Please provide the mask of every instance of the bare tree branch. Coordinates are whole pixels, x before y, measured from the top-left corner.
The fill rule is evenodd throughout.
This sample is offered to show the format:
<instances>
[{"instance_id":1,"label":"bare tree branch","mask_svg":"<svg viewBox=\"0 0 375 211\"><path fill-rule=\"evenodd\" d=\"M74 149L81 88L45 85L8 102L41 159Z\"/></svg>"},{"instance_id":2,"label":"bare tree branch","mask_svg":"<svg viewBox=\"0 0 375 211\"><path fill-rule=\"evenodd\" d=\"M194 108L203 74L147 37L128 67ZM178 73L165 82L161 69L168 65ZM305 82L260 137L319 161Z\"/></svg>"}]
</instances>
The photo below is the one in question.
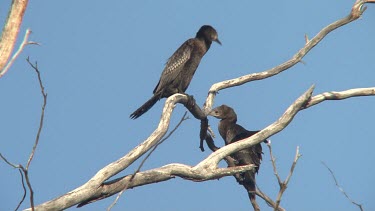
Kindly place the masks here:
<instances>
[{"instance_id":1,"label":"bare tree branch","mask_svg":"<svg viewBox=\"0 0 375 211\"><path fill-rule=\"evenodd\" d=\"M34 66L30 61L27 57L27 61L34 70L36 71L40 87L41 92L43 97L43 102L39 125L38 130L33 147L32 152L31 152L25 169L21 164L16 165L11 163L0 153L0 157L9 165L15 168L18 168L21 174L21 179L24 191L24 195L22 199L19 203L16 209L17 210L23 202L26 195L26 191L25 189L24 182L22 174L23 173L26 183L29 189L30 195L30 200L31 210L34 211L34 194L28 174L30 165L31 162L35 153L35 151L39 142L40 135L43 127L44 118L44 114L47 101L47 95L45 92L41 77L40 72L37 65L37 61Z\"/></svg>"},{"instance_id":2,"label":"bare tree branch","mask_svg":"<svg viewBox=\"0 0 375 211\"><path fill-rule=\"evenodd\" d=\"M20 165L17 165L10 162L0 153L0 156L4 161L5 162L9 165L13 167L14 168L20 168Z\"/></svg>"},{"instance_id":3,"label":"bare tree branch","mask_svg":"<svg viewBox=\"0 0 375 211\"><path fill-rule=\"evenodd\" d=\"M28 0L13 0L12 3L11 7L9 11L7 19L4 27L2 33L0 40L0 77L6 73L6 69L4 73L4 68L7 62L10 57L14 47L16 41L26 8L27 8ZM25 37L29 35L27 31Z\"/></svg>"},{"instance_id":4,"label":"bare tree branch","mask_svg":"<svg viewBox=\"0 0 375 211\"><path fill-rule=\"evenodd\" d=\"M138 173L146 161L156 149L157 147L170 137L179 127L182 123L184 121L188 119L188 117L186 117L187 113L186 111L178 123L175 127L175 128L171 130L169 134L165 137L153 147L142 161L139 166L133 174L128 184L132 183L136 173ZM107 209L107 211L110 211L113 206L115 205L123 193L128 189L128 185L126 185L124 189L121 191L120 192L114 201ZM76 207L80 207L92 202L94 201L87 201L85 202L81 203Z\"/></svg>"},{"instance_id":5,"label":"bare tree branch","mask_svg":"<svg viewBox=\"0 0 375 211\"><path fill-rule=\"evenodd\" d=\"M280 183L281 185L282 181L277 171L276 163L276 159L273 154L271 145L271 141L270 140L267 144L270 154L270 157L274 173L274 174L276 177L279 185Z\"/></svg>"},{"instance_id":6,"label":"bare tree branch","mask_svg":"<svg viewBox=\"0 0 375 211\"><path fill-rule=\"evenodd\" d=\"M25 174L25 177L27 171L22 165L18 164L19 165L14 164L7 160L5 156L3 156L0 152L0 158L6 163L12 167L18 169L20 174L21 174L21 181L24 193L22 198L18 204L15 210L18 210L20 206L23 202L26 196L26 190L24 180L23 174ZM34 207L35 206L31 206L32 210ZM31 189L31 186L30 187Z\"/></svg>"},{"instance_id":7,"label":"bare tree branch","mask_svg":"<svg viewBox=\"0 0 375 211\"><path fill-rule=\"evenodd\" d=\"M352 199L349 196L339 184L335 176L333 171L330 169L326 163L322 161L322 163L329 171L334 180L335 184L338 188L351 203L357 206L358 206L358 208L362 211L363 211L363 208L361 204L357 203Z\"/></svg>"},{"instance_id":8,"label":"bare tree branch","mask_svg":"<svg viewBox=\"0 0 375 211\"><path fill-rule=\"evenodd\" d=\"M25 186L24 181L23 173L21 169L18 169L21 177L21 180L23 191L24 194L23 194L22 198L18 204L15 210L16 211L17 211L23 202L26 197L26 195L27 191Z\"/></svg>"},{"instance_id":9,"label":"bare tree branch","mask_svg":"<svg viewBox=\"0 0 375 211\"><path fill-rule=\"evenodd\" d=\"M311 98L311 99L304 108L305 109L320 103L326 100L341 100L346 99L352 97L367 96L371 96L375 95L375 87L371 87L367 88L361 88L351 89L339 92L335 91L327 92L317 95Z\"/></svg>"},{"instance_id":10,"label":"bare tree branch","mask_svg":"<svg viewBox=\"0 0 375 211\"><path fill-rule=\"evenodd\" d=\"M269 199L265 199L267 203L273 207L275 211L279 210L281 199L282 196L285 191L293 173L295 167L298 160L301 155L299 153L299 148L297 145L296 154L293 163L290 170L289 174L285 180L286 181L282 181L278 173L276 165L276 161L275 157L272 152L271 141L268 141L267 145L269 149L271 161L273 168L274 173L277 179L280 189L278 195L274 204ZM262 193L261 193L261 194L265 195Z\"/></svg>"},{"instance_id":11,"label":"bare tree branch","mask_svg":"<svg viewBox=\"0 0 375 211\"><path fill-rule=\"evenodd\" d=\"M276 204L271 198L261 191L259 187L257 187L257 189L255 193L256 193L256 195L263 199L270 207L275 208L276 206ZM277 209L279 211L285 211L285 209L280 206L278 206Z\"/></svg>"},{"instance_id":12,"label":"bare tree branch","mask_svg":"<svg viewBox=\"0 0 375 211\"><path fill-rule=\"evenodd\" d=\"M298 160L301 156L299 153L299 148L297 145L296 154L294 160L289 173L287 177L284 182L281 182L281 181L277 173L277 171L275 171L275 175L277 175L279 183L280 189L278 195L276 199L276 205L274 208L275 211L276 211L280 204L281 200L281 198L286 189L289 182L294 171L294 169L296 165ZM272 146L268 145L269 148L272 148L270 147ZM275 165L274 163L273 165ZM275 168L276 170L276 167Z\"/></svg>"},{"instance_id":13,"label":"bare tree branch","mask_svg":"<svg viewBox=\"0 0 375 211\"><path fill-rule=\"evenodd\" d=\"M26 166L26 170L28 170L29 167L35 153L36 148L39 142L40 135L43 127L44 119L45 108L47 103L47 93L45 93L45 90L42 81L39 69L38 68L37 62L36 61L34 66L31 62L30 63L29 56L26 60L35 71L37 74L38 79L42 96L43 98L43 103L41 111L40 121L38 131L35 140L33 148L29 158Z\"/></svg>"},{"instance_id":14,"label":"bare tree branch","mask_svg":"<svg viewBox=\"0 0 375 211\"><path fill-rule=\"evenodd\" d=\"M220 90L242 85L251 81L260 80L276 75L290 68L302 60L303 57L314 47L327 35L334 30L351 22L360 18L366 8L362 6L366 3L372 3L373 1L356 0L353 6L350 14L343 18L330 24L322 29L317 35L310 40L307 38L304 46L289 60L277 66L259 73L254 73L242 76L232 79L213 84L210 89L203 109L206 114L212 109L212 107L216 93ZM305 39L307 36L305 34Z\"/></svg>"},{"instance_id":15,"label":"bare tree branch","mask_svg":"<svg viewBox=\"0 0 375 211\"><path fill-rule=\"evenodd\" d=\"M126 168L160 141L166 133L168 129L171 115L176 103L188 103L188 96L181 94L175 94L167 99L164 107L162 116L158 126L155 130L147 139L132 150L127 154L118 160L109 164L96 173L88 182L66 194L65 195L45 203L39 206L42 210L45 209L50 209L54 208L59 209L65 209L92 198L94 194L103 184L106 180L120 172ZM169 177L161 177L164 179L162 181L166 180ZM122 190L125 186L121 186ZM121 189L116 192L117 194ZM115 193L110 194L112 195Z\"/></svg>"}]
</instances>

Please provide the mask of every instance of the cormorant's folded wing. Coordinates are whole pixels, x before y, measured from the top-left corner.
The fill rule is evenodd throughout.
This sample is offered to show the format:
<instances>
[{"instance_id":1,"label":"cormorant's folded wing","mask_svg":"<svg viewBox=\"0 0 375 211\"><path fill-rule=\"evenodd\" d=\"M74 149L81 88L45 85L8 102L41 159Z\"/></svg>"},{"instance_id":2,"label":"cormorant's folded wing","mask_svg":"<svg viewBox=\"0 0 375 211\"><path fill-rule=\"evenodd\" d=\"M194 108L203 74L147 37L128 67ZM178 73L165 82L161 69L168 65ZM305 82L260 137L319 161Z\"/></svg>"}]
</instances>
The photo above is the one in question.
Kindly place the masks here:
<instances>
[{"instance_id":1,"label":"cormorant's folded wing","mask_svg":"<svg viewBox=\"0 0 375 211\"><path fill-rule=\"evenodd\" d=\"M192 50L193 50L193 39L189 39L180 46L168 60L160 78L159 82L155 88L153 92L154 93L160 91L171 83L172 83L181 72L182 71L184 66L189 59L190 59Z\"/></svg>"}]
</instances>

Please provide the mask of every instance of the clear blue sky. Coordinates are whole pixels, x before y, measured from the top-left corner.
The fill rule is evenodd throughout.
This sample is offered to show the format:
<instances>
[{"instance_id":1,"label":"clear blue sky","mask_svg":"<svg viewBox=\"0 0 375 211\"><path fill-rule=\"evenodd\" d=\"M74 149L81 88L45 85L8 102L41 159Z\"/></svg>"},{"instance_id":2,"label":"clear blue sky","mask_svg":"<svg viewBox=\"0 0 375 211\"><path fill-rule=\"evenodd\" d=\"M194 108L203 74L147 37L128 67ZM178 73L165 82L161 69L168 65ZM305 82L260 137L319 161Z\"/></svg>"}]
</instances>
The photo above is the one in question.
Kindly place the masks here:
<instances>
[{"instance_id":1,"label":"clear blue sky","mask_svg":"<svg viewBox=\"0 0 375 211\"><path fill-rule=\"evenodd\" d=\"M52 199L83 184L105 165L118 159L145 139L157 127L164 99L138 120L129 120L129 115L150 97L168 57L187 39L194 36L201 25L210 24L216 28L223 45L214 44L203 60L187 92L193 94L199 104L203 104L209 88L213 83L250 73L263 71L287 60L304 45L304 35L311 37L328 24L347 15L355 0L317 1L239 1L234 2L200 1L116 1L106 2L84 1L46 1L36 0L29 2L20 33L19 41L27 28L32 28L31 40L40 42L41 46L28 46L5 76L0 79L1 100L0 137L0 152L13 162L25 164L33 145L38 126L42 101L36 76L25 60L27 56L38 62L48 96L44 127L36 154L30 169L30 177L35 193L36 204ZM364 97L338 101L325 102L308 110L300 112L288 128L271 138L280 174L285 179L295 153L296 146L300 146L302 155L282 202L282 206L288 210L321 211L336 210L359 210L340 193L328 171L320 162L325 161L335 173L339 182L353 199L364 205L365 210L375 210L375 181L374 152L375 144L374 120L375 114L375 97ZM250 130L261 129L275 121L294 100L312 84L316 85L315 94L327 91L337 91L360 87L371 87L375 85L375 5L370 5L361 19L332 32L302 60L307 64L298 64L285 72L272 78L221 91L215 101L215 105L228 104L237 111L240 124ZM233 177L226 177L219 180L197 183L176 178L166 182L146 186L127 191L112 210L180 210L252 210L244 189L236 183ZM157 150L146 163L143 170L177 162L194 165L209 155L209 151L202 153L198 147L199 122L192 117L181 126L178 131ZM18 171L0 162L0 210L13 210L23 195ZM268 149L264 146L265 155L257 180L262 190L274 199L277 195L278 187L272 171ZM79 209L83 210L103 210L113 202L113 197ZM0 2L0 21L4 22L11 0ZM186 109L179 104L173 114L172 128ZM210 123L216 132L217 120L211 118ZM133 165L120 176L133 171L138 165ZM259 199L262 210L271 210ZM221 138L215 138L216 143L222 143ZM30 206L27 201L22 208Z\"/></svg>"}]
</instances>

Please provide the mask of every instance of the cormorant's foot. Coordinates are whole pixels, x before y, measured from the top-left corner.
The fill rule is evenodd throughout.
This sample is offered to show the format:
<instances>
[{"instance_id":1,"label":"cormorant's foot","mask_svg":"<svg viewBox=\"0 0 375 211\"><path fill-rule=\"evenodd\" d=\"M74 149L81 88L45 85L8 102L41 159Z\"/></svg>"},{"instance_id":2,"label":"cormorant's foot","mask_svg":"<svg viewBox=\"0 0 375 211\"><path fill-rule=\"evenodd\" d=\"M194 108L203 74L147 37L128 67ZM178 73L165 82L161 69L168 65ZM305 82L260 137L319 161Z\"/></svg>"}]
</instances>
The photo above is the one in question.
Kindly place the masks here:
<instances>
[{"instance_id":1,"label":"cormorant's foot","mask_svg":"<svg viewBox=\"0 0 375 211\"><path fill-rule=\"evenodd\" d=\"M203 141L202 142L201 140L200 145L199 147L202 152L206 151L204 150Z\"/></svg>"},{"instance_id":2,"label":"cormorant's foot","mask_svg":"<svg viewBox=\"0 0 375 211\"><path fill-rule=\"evenodd\" d=\"M186 95L188 98L188 100L186 106L190 108L193 108L196 104L196 102L193 96L194 95L190 95L186 94Z\"/></svg>"},{"instance_id":3,"label":"cormorant's foot","mask_svg":"<svg viewBox=\"0 0 375 211\"><path fill-rule=\"evenodd\" d=\"M243 185L245 180L244 175L243 173L238 173L237 175L236 173L237 182L241 185Z\"/></svg>"}]
</instances>

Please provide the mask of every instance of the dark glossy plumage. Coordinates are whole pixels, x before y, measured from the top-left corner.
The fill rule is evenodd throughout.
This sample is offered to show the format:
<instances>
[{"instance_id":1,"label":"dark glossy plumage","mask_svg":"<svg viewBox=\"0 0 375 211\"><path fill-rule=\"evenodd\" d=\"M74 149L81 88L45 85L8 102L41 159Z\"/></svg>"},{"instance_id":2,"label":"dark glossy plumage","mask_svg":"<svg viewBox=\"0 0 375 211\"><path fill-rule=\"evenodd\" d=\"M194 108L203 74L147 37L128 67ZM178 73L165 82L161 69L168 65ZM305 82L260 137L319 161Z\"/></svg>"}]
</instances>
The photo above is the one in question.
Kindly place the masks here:
<instances>
[{"instance_id":1,"label":"dark glossy plumage","mask_svg":"<svg viewBox=\"0 0 375 211\"><path fill-rule=\"evenodd\" d=\"M218 127L219 132L221 136L224 140L227 145L251 136L257 133L259 131L249 131L237 124L237 116L234 110L230 107L226 105L222 105L210 111L209 115L213 116L221 120ZM242 185L244 185L247 190L251 200L255 200L255 194L253 193L256 189L255 182L255 173L258 172L262 157L262 148L260 144L258 144L251 147L237 152L230 156L237 160L239 166L240 165L254 164L258 167L253 171L249 171L245 172L242 176Z\"/></svg>"},{"instance_id":2,"label":"dark glossy plumage","mask_svg":"<svg viewBox=\"0 0 375 211\"><path fill-rule=\"evenodd\" d=\"M168 60L158 83L153 91L154 96L129 116L134 120L149 110L156 102L162 98L165 98L177 93L181 93L184 94L189 85L198 66L202 58L210 47L213 41L221 44L218 38L218 34L214 28L207 25L205 25L200 28L195 37L184 42Z\"/></svg>"}]
</instances>

